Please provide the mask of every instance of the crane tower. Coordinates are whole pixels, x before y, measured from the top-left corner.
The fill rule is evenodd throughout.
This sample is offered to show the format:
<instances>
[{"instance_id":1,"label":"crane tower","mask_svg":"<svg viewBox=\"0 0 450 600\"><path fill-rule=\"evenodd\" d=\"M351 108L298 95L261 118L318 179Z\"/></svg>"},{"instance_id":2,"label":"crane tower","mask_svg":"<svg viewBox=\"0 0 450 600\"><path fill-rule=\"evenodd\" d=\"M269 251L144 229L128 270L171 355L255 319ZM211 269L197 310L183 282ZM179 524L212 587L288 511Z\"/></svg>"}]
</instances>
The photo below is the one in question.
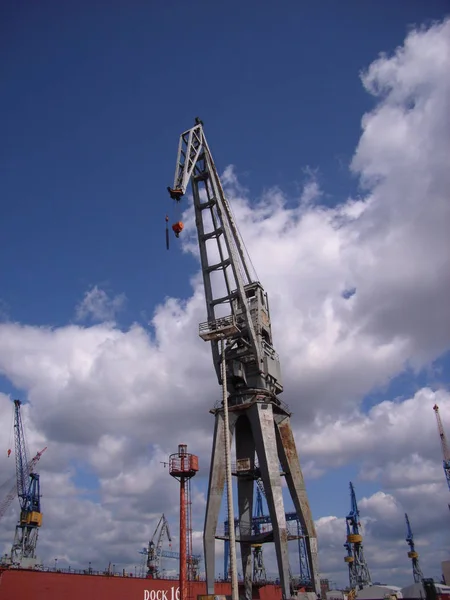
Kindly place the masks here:
<instances>
[{"instance_id":1,"label":"crane tower","mask_svg":"<svg viewBox=\"0 0 450 600\"><path fill-rule=\"evenodd\" d=\"M413 573L414 583L420 583L423 579L423 575L419 563L418 553L415 549L413 534L411 528L409 519L407 514L405 512L405 517L407 529L406 541L410 549L408 555L412 562Z\"/></svg>"},{"instance_id":2,"label":"crane tower","mask_svg":"<svg viewBox=\"0 0 450 600\"><path fill-rule=\"evenodd\" d=\"M252 276L242 241L204 134L203 123L196 118L195 126L181 134L178 151L173 188L167 188L171 197L177 205L191 183L206 303L207 321L199 325L199 334L202 339L211 343L213 361L219 384L228 390L220 407L214 409L215 423L204 530L205 564L208 594L214 594L215 556L215 537L225 482L229 449L225 448L225 440L235 438L237 466L237 487L239 522L239 538L246 599L252 600L252 547L255 542L252 531L252 510L255 479L261 477L265 491L272 524L277 561L283 598L290 597L288 538L282 490L280 466L305 535L313 592L320 594L316 533L290 422L290 413L278 398L283 390L279 359L273 345L268 297L257 277ZM172 228L178 237L184 226L178 221ZM227 433L224 424L227 420L229 424ZM259 467L255 474L255 458ZM225 410L225 401L230 410Z\"/></svg>"},{"instance_id":3,"label":"crane tower","mask_svg":"<svg viewBox=\"0 0 450 600\"><path fill-rule=\"evenodd\" d=\"M11 552L11 559L12 563L24 564L36 558L36 548L39 530L42 523L42 515L40 505L40 484L39 475L32 470L43 451L36 456L37 460L29 462L27 456L26 445L20 409L21 400L14 400L14 418L15 450L17 489L21 511L18 524L16 526L15 535Z\"/></svg>"},{"instance_id":4,"label":"crane tower","mask_svg":"<svg viewBox=\"0 0 450 600\"><path fill-rule=\"evenodd\" d=\"M359 511L357 504L356 497L353 484L350 481L351 510L346 518L347 536L346 542L343 546L347 549L347 554L344 559L348 565L349 571L349 581L351 589L357 590L371 585L371 579L368 567L364 557L364 553L362 541L362 536L360 532Z\"/></svg>"},{"instance_id":5,"label":"crane tower","mask_svg":"<svg viewBox=\"0 0 450 600\"><path fill-rule=\"evenodd\" d=\"M443 467L449 489L450 489L450 451L439 412L439 408L436 403L433 408L435 412L437 423L441 444L443 457Z\"/></svg>"}]
</instances>

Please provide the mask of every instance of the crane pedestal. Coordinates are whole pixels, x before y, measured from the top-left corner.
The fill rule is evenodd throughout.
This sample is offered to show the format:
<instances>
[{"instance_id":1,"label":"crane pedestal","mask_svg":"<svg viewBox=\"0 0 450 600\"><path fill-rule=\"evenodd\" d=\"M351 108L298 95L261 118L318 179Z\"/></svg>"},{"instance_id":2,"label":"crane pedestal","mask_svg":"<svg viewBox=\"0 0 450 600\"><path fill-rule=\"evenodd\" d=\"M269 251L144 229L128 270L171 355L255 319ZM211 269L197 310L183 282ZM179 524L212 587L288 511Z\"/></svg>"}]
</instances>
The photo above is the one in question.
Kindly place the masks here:
<instances>
[{"instance_id":1,"label":"crane pedestal","mask_svg":"<svg viewBox=\"0 0 450 600\"><path fill-rule=\"evenodd\" d=\"M288 536L282 491L280 464L293 502L304 531L309 564L313 566L311 575L317 577L314 567L317 563L317 546L314 525L290 422L290 413L259 391L247 402L234 405L230 400L229 415L230 440L235 435L236 447L236 461L253 470L257 456L271 521L282 590L284 599L291 596L289 572ZM214 594L215 564L215 539L225 480L224 434L223 409L211 411L216 415L204 533L204 549L208 594ZM253 572L252 565L252 515L254 483L251 478L237 477L238 499L239 538L245 586L246 599L251 600Z\"/></svg>"}]
</instances>

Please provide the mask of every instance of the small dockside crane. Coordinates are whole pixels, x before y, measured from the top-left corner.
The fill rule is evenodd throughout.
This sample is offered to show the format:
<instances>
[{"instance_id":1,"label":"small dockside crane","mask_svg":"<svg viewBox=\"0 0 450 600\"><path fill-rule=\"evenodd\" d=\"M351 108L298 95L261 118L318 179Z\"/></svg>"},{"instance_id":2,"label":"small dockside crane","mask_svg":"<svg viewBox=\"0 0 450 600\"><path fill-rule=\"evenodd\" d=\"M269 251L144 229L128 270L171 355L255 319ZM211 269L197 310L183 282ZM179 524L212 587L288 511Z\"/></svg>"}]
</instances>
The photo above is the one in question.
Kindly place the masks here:
<instances>
[{"instance_id":1,"label":"small dockside crane","mask_svg":"<svg viewBox=\"0 0 450 600\"><path fill-rule=\"evenodd\" d=\"M423 575L420 567L419 560L419 555L415 549L413 533L411 528L409 519L407 514L405 512L405 517L407 529L406 541L410 549L408 555L412 562L413 573L414 583L420 583L423 579Z\"/></svg>"},{"instance_id":2,"label":"small dockside crane","mask_svg":"<svg viewBox=\"0 0 450 600\"><path fill-rule=\"evenodd\" d=\"M348 565L349 571L349 582L351 590L359 590L371 585L371 579L369 570L364 555L364 551L360 529L361 525L359 519L359 511L353 484L350 481L351 510L346 518L347 534L346 542L343 546L347 549L347 554L344 559Z\"/></svg>"},{"instance_id":3,"label":"small dockside crane","mask_svg":"<svg viewBox=\"0 0 450 600\"><path fill-rule=\"evenodd\" d=\"M16 526L14 539L11 552L11 563L28 566L36 556L36 547L40 528L42 524L42 515L40 501L40 481L39 474L35 473L30 467L33 463L28 461L26 446L26 441L24 433L20 408L22 404L20 400L14 400L14 420L15 452L17 487L17 493L20 505L20 514L19 521Z\"/></svg>"}]
</instances>

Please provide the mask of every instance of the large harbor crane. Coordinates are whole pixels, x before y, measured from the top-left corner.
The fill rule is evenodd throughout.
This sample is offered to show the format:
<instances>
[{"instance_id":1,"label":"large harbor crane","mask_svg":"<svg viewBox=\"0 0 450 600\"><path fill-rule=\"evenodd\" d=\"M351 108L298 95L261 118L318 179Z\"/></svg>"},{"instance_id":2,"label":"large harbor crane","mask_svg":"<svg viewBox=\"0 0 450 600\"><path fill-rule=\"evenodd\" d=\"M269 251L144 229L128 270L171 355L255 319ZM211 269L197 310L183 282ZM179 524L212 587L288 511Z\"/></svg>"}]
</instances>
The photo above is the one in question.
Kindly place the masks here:
<instances>
[{"instance_id":1,"label":"large harbor crane","mask_svg":"<svg viewBox=\"0 0 450 600\"><path fill-rule=\"evenodd\" d=\"M450 449L446 437L439 411L439 407L436 403L433 408L436 416L438 431L441 443L442 452L443 458L443 467L449 489L450 489Z\"/></svg>"},{"instance_id":2,"label":"large harbor crane","mask_svg":"<svg viewBox=\"0 0 450 600\"><path fill-rule=\"evenodd\" d=\"M352 590L359 590L371 585L371 579L369 570L365 559L361 533L360 531L361 525L359 519L359 511L353 484L350 481L351 509L346 518L347 537L344 546L347 550L347 554L344 559L348 565L349 571L349 583Z\"/></svg>"},{"instance_id":3,"label":"large harbor crane","mask_svg":"<svg viewBox=\"0 0 450 600\"><path fill-rule=\"evenodd\" d=\"M423 581L423 576L419 562L419 555L415 549L414 540L413 534L408 515L405 512L405 518L407 530L406 541L409 547L408 557L412 560L413 577L415 583L419 583Z\"/></svg>"},{"instance_id":4,"label":"large harbor crane","mask_svg":"<svg viewBox=\"0 0 450 600\"><path fill-rule=\"evenodd\" d=\"M208 321L199 325L199 334L202 339L211 343L213 361L219 383L222 387L222 405L214 410L215 424L204 530L204 545L207 593L214 594L215 565L215 537L225 484L229 479L230 440L235 436L237 469L237 487L239 522L239 539L246 600L252 599L252 547L256 541L252 531L252 515L256 459L264 487L273 530L271 539L274 543L283 598L290 598L288 539L280 470L281 465L289 492L305 536L309 564L311 568L312 591L320 595L320 583L316 534L290 421L290 412L278 397L283 390L279 358L273 346L268 297L257 277L250 269L251 262L245 254L245 248L207 143L202 122L197 118L194 126L180 136L173 187L168 188L171 199L178 205L191 182ZM230 527L231 562L235 561L234 529ZM178 221L171 227L178 238L183 229L183 223ZM232 579L232 596L236 597L237 578ZM227 484L228 506L232 505L230 488Z\"/></svg>"},{"instance_id":5,"label":"large harbor crane","mask_svg":"<svg viewBox=\"0 0 450 600\"><path fill-rule=\"evenodd\" d=\"M39 530L42 524L42 516L40 504L40 476L29 467L34 466L33 461L29 462L27 456L26 444L20 408L22 403L17 398L14 402L14 418L15 452L17 487L17 493L20 505L20 514L19 521L16 526L14 539L11 552L11 560L13 564L25 564L36 558L36 548ZM39 455L39 459L43 451Z\"/></svg>"}]
</instances>

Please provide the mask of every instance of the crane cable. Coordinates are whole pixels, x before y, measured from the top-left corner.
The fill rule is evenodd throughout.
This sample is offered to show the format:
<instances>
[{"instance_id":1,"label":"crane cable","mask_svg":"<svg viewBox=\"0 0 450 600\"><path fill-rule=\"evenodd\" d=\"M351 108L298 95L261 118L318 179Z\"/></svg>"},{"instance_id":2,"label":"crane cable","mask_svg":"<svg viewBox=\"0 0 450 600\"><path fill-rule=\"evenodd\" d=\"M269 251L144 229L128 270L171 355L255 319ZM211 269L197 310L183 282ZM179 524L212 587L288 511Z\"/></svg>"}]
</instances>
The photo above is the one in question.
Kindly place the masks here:
<instances>
[{"instance_id":1,"label":"crane cable","mask_svg":"<svg viewBox=\"0 0 450 600\"><path fill-rule=\"evenodd\" d=\"M259 278L248 250L243 237L239 229L233 209L231 203L227 202L228 203L228 207L233 218L234 226L236 230L237 235L241 244L245 251L245 253L251 268L256 281L259 281ZM245 274L241 273L245 281Z\"/></svg>"},{"instance_id":2,"label":"crane cable","mask_svg":"<svg viewBox=\"0 0 450 600\"><path fill-rule=\"evenodd\" d=\"M9 430L8 449L7 447L8 454L8 458L10 455L12 450L12 446L14 431L14 406L13 404L13 409L11 414L11 418Z\"/></svg>"}]
</instances>

